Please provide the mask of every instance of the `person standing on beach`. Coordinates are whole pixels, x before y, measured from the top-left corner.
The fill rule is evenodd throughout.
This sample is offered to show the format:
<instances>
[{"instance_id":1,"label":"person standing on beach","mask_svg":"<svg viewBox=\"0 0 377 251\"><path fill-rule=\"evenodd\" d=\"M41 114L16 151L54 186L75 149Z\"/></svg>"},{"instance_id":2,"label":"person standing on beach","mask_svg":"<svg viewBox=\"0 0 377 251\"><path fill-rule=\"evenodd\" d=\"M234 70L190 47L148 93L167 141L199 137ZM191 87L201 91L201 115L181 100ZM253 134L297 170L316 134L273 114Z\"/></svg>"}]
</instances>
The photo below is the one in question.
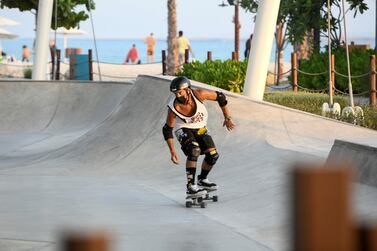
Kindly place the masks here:
<instances>
[{"instance_id":1,"label":"person standing on beach","mask_svg":"<svg viewBox=\"0 0 377 251\"><path fill-rule=\"evenodd\" d=\"M154 34L153 33L149 33L151 34L145 38L144 42L147 46L147 63L154 63L154 48L156 44L156 42L154 38L153 37Z\"/></svg>"},{"instance_id":2,"label":"person standing on beach","mask_svg":"<svg viewBox=\"0 0 377 251\"><path fill-rule=\"evenodd\" d=\"M253 36L253 34L250 35L250 36L246 41L244 55L246 59L250 56L249 55L251 47L251 43Z\"/></svg>"},{"instance_id":3,"label":"person standing on beach","mask_svg":"<svg viewBox=\"0 0 377 251\"><path fill-rule=\"evenodd\" d=\"M185 58L185 50L188 48L192 56L193 54L192 49L189 40L184 36L183 35L183 31L179 31L178 43L178 47L179 63L181 66L184 62Z\"/></svg>"},{"instance_id":4,"label":"person standing on beach","mask_svg":"<svg viewBox=\"0 0 377 251\"><path fill-rule=\"evenodd\" d=\"M222 111L224 118L223 124L229 131L233 130L235 126L230 115L226 97L222 92L218 92L206 90L192 89L191 84L189 79L185 77L177 77L171 81L170 90L175 96L170 99L168 103L168 113L165 125L162 130L164 138L168 145L171 156L171 160L174 164L178 164L178 155L174 148L173 135L173 130L180 144L182 150L187 157L186 164L187 189L186 192L187 197L194 197L204 195L209 191L217 190L217 185L206 178L218 160L219 156L212 137L208 134L207 126L208 112L203 102L206 100L213 101L217 101ZM201 168L201 172L198 176L197 185L195 183L196 168L198 157L203 154L205 155Z\"/></svg>"},{"instance_id":5,"label":"person standing on beach","mask_svg":"<svg viewBox=\"0 0 377 251\"><path fill-rule=\"evenodd\" d=\"M128 64L131 61L132 64L140 63L140 60L137 59L139 59L138 52L136 48L136 46L137 45L133 44L131 49L130 49L124 62L124 64Z\"/></svg>"},{"instance_id":6,"label":"person standing on beach","mask_svg":"<svg viewBox=\"0 0 377 251\"><path fill-rule=\"evenodd\" d=\"M23 45L22 54L22 62L29 62L30 56L30 52L29 48L25 45Z\"/></svg>"}]
</instances>

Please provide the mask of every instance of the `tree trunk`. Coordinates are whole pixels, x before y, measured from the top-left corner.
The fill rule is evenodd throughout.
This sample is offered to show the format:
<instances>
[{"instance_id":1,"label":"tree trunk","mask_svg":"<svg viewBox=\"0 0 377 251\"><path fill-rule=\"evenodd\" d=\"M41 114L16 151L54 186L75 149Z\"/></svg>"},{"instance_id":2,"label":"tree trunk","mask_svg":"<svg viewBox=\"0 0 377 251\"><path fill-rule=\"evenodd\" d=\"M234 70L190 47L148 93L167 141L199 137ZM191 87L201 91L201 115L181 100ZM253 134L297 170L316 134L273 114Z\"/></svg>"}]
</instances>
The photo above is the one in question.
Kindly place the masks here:
<instances>
[{"instance_id":1,"label":"tree trunk","mask_svg":"<svg viewBox=\"0 0 377 251\"><path fill-rule=\"evenodd\" d=\"M281 75L283 72L284 65L283 58L283 50L284 42L283 31L284 25L283 23L279 23L276 28L277 50L277 63L278 65L277 70L278 68L277 75L277 79L276 84L279 85L280 80L284 77Z\"/></svg>"},{"instance_id":2,"label":"tree trunk","mask_svg":"<svg viewBox=\"0 0 377 251\"><path fill-rule=\"evenodd\" d=\"M313 48L315 52L319 53L320 51L320 30L321 29L317 28L313 30Z\"/></svg>"},{"instance_id":3,"label":"tree trunk","mask_svg":"<svg viewBox=\"0 0 377 251\"><path fill-rule=\"evenodd\" d=\"M317 1L315 6L314 6L312 19L313 27L313 51L319 53L320 51L320 26L319 21L321 18L321 8L323 4L321 1Z\"/></svg>"},{"instance_id":4,"label":"tree trunk","mask_svg":"<svg viewBox=\"0 0 377 251\"><path fill-rule=\"evenodd\" d=\"M294 51L296 52L298 61L299 60L302 59L308 59L311 55L313 52L312 46L311 46L313 38L313 36L311 32L307 32L301 44L296 44L294 47Z\"/></svg>"},{"instance_id":5,"label":"tree trunk","mask_svg":"<svg viewBox=\"0 0 377 251\"><path fill-rule=\"evenodd\" d=\"M167 74L173 76L175 75L178 69L178 53L177 32L176 11L176 1L174 0L169 0L167 1L168 13L168 45L167 66Z\"/></svg>"}]
</instances>

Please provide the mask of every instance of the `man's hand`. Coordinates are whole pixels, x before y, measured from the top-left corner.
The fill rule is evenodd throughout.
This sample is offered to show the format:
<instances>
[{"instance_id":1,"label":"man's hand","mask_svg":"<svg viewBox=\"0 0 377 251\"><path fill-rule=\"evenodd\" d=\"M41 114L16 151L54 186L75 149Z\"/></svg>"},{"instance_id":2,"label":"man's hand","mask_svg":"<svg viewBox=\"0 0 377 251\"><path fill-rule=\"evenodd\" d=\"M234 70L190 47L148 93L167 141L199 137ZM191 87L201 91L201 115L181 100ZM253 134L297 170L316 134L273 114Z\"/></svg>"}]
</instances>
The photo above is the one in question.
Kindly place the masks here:
<instances>
[{"instance_id":1,"label":"man's hand","mask_svg":"<svg viewBox=\"0 0 377 251\"><path fill-rule=\"evenodd\" d=\"M230 118L228 118L224 120L223 126L226 126L227 130L230 131L234 129L235 128L235 124L233 122Z\"/></svg>"},{"instance_id":2,"label":"man's hand","mask_svg":"<svg viewBox=\"0 0 377 251\"><path fill-rule=\"evenodd\" d=\"M172 151L171 154L171 161L175 164L179 164L179 161L178 163L179 159L178 156L176 152L177 151Z\"/></svg>"}]
</instances>

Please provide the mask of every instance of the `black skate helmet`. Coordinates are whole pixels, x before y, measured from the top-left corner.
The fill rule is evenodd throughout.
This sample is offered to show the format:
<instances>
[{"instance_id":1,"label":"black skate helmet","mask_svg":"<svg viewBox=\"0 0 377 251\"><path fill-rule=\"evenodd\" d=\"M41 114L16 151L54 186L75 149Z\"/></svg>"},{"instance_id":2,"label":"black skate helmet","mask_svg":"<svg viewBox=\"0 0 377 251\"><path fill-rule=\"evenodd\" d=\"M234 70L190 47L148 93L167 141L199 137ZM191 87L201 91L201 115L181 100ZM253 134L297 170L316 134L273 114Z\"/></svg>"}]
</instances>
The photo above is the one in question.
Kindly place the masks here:
<instances>
[{"instance_id":1,"label":"black skate helmet","mask_svg":"<svg viewBox=\"0 0 377 251\"><path fill-rule=\"evenodd\" d=\"M178 77L172 80L170 86L170 91L172 92L176 92L178 90L187 88L191 88L191 83L189 79L187 77L181 76L182 77Z\"/></svg>"}]
</instances>

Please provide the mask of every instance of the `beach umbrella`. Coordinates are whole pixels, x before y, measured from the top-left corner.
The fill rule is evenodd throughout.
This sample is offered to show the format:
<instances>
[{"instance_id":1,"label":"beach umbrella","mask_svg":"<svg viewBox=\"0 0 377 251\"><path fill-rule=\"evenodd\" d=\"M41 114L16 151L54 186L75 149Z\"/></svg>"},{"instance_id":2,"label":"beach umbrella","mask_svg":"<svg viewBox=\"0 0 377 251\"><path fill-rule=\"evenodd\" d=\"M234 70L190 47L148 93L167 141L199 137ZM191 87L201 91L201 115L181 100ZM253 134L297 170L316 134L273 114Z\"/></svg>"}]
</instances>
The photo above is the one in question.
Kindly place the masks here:
<instances>
[{"instance_id":1,"label":"beach umbrella","mask_svg":"<svg viewBox=\"0 0 377 251\"><path fill-rule=\"evenodd\" d=\"M17 35L12 33L6 30L0 28L0 55L2 51L2 46L1 39L13 39L19 36ZM1 58L1 54L0 56Z\"/></svg>"},{"instance_id":2,"label":"beach umbrella","mask_svg":"<svg viewBox=\"0 0 377 251\"><path fill-rule=\"evenodd\" d=\"M19 25L19 23L11 19L3 17L4 16L0 16L0 25L3 26L12 26Z\"/></svg>"},{"instance_id":3,"label":"beach umbrella","mask_svg":"<svg viewBox=\"0 0 377 251\"><path fill-rule=\"evenodd\" d=\"M18 37L18 35L12 33L4 29L0 28L0 39L13 39Z\"/></svg>"},{"instance_id":4,"label":"beach umbrella","mask_svg":"<svg viewBox=\"0 0 377 251\"><path fill-rule=\"evenodd\" d=\"M57 34L62 34L63 36L63 45L64 51L67 47L68 34L69 35L84 35L88 34L84 31L77 28L65 29L67 28L62 27L60 29L59 27L56 31ZM54 30L53 32L55 32Z\"/></svg>"}]
</instances>

